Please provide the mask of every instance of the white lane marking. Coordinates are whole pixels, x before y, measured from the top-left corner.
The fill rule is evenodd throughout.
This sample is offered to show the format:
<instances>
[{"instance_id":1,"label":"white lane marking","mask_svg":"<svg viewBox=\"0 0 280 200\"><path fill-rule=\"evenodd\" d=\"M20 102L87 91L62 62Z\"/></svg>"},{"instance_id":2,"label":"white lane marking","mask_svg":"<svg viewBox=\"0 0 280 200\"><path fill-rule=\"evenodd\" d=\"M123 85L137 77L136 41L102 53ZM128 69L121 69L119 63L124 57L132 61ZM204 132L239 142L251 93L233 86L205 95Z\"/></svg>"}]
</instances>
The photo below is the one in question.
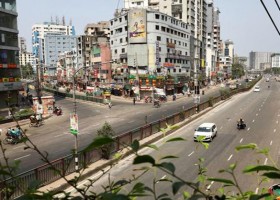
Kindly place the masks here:
<instances>
[{"instance_id":1,"label":"white lane marking","mask_svg":"<svg viewBox=\"0 0 280 200\"><path fill-rule=\"evenodd\" d=\"M263 105L260 106L263 107Z\"/></svg>"},{"instance_id":2,"label":"white lane marking","mask_svg":"<svg viewBox=\"0 0 280 200\"><path fill-rule=\"evenodd\" d=\"M242 137L240 140L240 143L242 143L243 139Z\"/></svg>"},{"instance_id":3,"label":"white lane marking","mask_svg":"<svg viewBox=\"0 0 280 200\"><path fill-rule=\"evenodd\" d=\"M101 124L99 123L97 124L91 125L94 126L99 126Z\"/></svg>"},{"instance_id":4,"label":"white lane marking","mask_svg":"<svg viewBox=\"0 0 280 200\"><path fill-rule=\"evenodd\" d=\"M274 132L276 132L276 129L274 129Z\"/></svg>"},{"instance_id":5,"label":"white lane marking","mask_svg":"<svg viewBox=\"0 0 280 200\"><path fill-rule=\"evenodd\" d=\"M111 116L105 116L105 118L109 118Z\"/></svg>"},{"instance_id":6,"label":"white lane marking","mask_svg":"<svg viewBox=\"0 0 280 200\"><path fill-rule=\"evenodd\" d=\"M258 194L259 188L256 188L255 193L256 194Z\"/></svg>"},{"instance_id":7,"label":"white lane marking","mask_svg":"<svg viewBox=\"0 0 280 200\"><path fill-rule=\"evenodd\" d=\"M188 156L190 157L194 152L193 150Z\"/></svg>"},{"instance_id":8,"label":"white lane marking","mask_svg":"<svg viewBox=\"0 0 280 200\"><path fill-rule=\"evenodd\" d=\"M148 115L148 117L151 117L153 115Z\"/></svg>"},{"instance_id":9,"label":"white lane marking","mask_svg":"<svg viewBox=\"0 0 280 200\"><path fill-rule=\"evenodd\" d=\"M67 134L64 133L54 136L56 139L56 137L60 137L65 135Z\"/></svg>"},{"instance_id":10,"label":"white lane marking","mask_svg":"<svg viewBox=\"0 0 280 200\"><path fill-rule=\"evenodd\" d=\"M265 166L267 164L268 158L266 158L264 164Z\"/></svg>"},{"instance_id":11,"label":"white lane marking","mask_svg":"<svg viewBox=\"0 0 280 200\"><path fill-rule=\"evenodd\" d=\"M255 115L258 116L258 113Z\"/></svg>"},{"instance_id":12,"label":"white lane marking","mask_svg":"<svg viewBox=\"0 0 280 200\"><path fill-rule=\"evenodd\" d=\"M232 158L233 154L232 153L228 159L228 161Z\"/></svg>"},{"instance_id":13,"label":"white lane marking","mask_svg":"<svg viewBox=\"0 0 280 200\"><path fill-rule=\"evenodd\" d=\"M136 121L134 120L130 121L126 123L134 123Z\"/></svg>"},{"instance_id":14,"label":"white lane marking","mask_svg":"<svg viewBox=\"0 0 280 200\"><path fill-rule=\"evenodd\" d=\"M278 118L280 115L280 114L278 114Z\"/></svg>"},{"instance_id":15,"label":"white lane marking","mask_svg":"<svg viewBox=\"0 0 280 200\"><path fill-rule=\"evenodd\" d=\"M32 154L29 154L15 159L13 160L19 160L26 157L30 156Z\"/></svg>"},{"instance_id":16,"label":"white lane marking","mask_svg":"<svg viewBox=\"0 0 280 200\"><path fill-rule=\"evenodd\" d=\"M24 148L25 146L26 145L22 145L14 148L12 149Z\"/></svg>"},{"instance_id":17,"label":"white lane marking","mask_svg":"<svg viewBox=\"0 0 280 200\"><path fill-rule=\"evenodd\" d=\"M159 179L159 180L163 180L166 176L165 174L164 176ZM159 182L158 180L157 183Z\"/></svg>"},{"instance_id":18,"label":"white lane marking","mask_svg":"<svg viewBox=\"0 0 280 200\"><path fill-rule=\"evenodd\" d=\"M213 185L214 181L210 181L212 182L208 185L206 190L210 190L211 186Z\"/></svg>"},{"instance_id":19,"label":"white lane marking","mask_svg":"<svg viewBox=\"0 0 280 200\"><path fill-rule=\"evenodd\" d=\"M247 131L251 130L250 129L250 127L248 127Z\"/></svg>"},{"instance_id":20,"label":"white lane marking","mask_svg":"<svg viewBox=\"0 0 280 200\"><path fill-rule=\"evenodd\" d=\"M258 110L261 111L261 109Z\"/></svg>"},{"instance_id":21,"label":"white lane marking","mask_svg":"<svg viewBox=\"0 0 280 200\"><path fill-rule=\"evenodd\" d=\"M223 128L221 125L220 130Z\"/></svg>"},{"instance_id":22,"label":"white lane marking","mask_svg":"<svg viewBox=\"0 0 280 200\"><path fill-rule=\"evenodd\" d=\"M254 120L251 122L254 123L256 121Z\"/></svg>"},{"instance_id":23,"label":"white lane marking","mask_svg":"<svg viewBox=\"0 0 280 200\"><path fill-rule=\"evenodd\" d=\"M270 143L270 147L272 145L273 141L271 141Z\"/></svg>"},{"instance_id":24,"label":"white lane marking","mask_svg":"<svg viewBox=\"0 0 280 200\"><path fill-rule=\"evenodd\" d=\"M277 119L276 123L278 124L279 122Z\"/></svg>"}]
</instances>

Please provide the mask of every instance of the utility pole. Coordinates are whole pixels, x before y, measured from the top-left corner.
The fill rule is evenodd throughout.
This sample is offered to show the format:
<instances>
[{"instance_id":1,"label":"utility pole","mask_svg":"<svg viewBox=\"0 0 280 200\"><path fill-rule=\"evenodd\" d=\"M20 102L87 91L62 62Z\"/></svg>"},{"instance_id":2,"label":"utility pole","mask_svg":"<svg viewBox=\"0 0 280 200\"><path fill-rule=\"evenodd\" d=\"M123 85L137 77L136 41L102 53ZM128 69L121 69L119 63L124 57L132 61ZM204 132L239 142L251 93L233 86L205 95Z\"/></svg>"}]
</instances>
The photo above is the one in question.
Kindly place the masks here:
<instances>
[{"instance_id":1,"label":"utility pole","mask_svg":"<svg viewBox=\"0 0 280 200\"><path fill-rule=\"evenodd\" d=\"M138 97L139 99L137 100L140 100L140 87L139 74L139 70L137 60L137 53L135 53L135 64L134 62L136 69L136 77L138 88Z\"/></svg>"}]
</instances>

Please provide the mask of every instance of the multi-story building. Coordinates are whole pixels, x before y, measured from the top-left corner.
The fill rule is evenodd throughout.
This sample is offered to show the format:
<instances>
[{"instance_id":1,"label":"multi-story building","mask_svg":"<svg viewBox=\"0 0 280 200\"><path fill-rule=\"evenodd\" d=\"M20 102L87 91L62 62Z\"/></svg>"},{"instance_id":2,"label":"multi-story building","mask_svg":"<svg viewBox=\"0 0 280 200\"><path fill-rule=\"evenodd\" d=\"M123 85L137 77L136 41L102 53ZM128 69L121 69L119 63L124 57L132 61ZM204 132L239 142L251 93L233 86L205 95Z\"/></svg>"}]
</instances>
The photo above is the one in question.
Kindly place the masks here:
<instances>
[{"instance_id":1,"label":"multi-story building","mask_svg":"<svg viewBox=\"0 0 280 200\"><path fill-rule=\"evenodd\" d=\"M271 63L271 55L274 53L268 52L253 52L253 51L249 53L249 64L250 70L262 70L261 64L264 63Z\"/></svg>"},{"instance_id":2,"label":"multi-story building","mask_svg":"<svg viewBox=\"0 0 280 200\"><path fill-rule=\"evenodd\" d=\"M71 51L76 49L77 41L76 36L72 35L67 35L60 33L47 33L45 34L44 43L44 56L45 58L44 63L46 74L49 76L53 76L55 75L58 58L61 53Z\"/></svg>"},{"instance_id":3,"label":"multi-story building","mask_svg":"<svg viewBox=\"0 0 280 200\"><path fill-rule=\"evenodd\" d=\"M125 0L125 8L129 9L133 7L144 7L144 8L148 7L152 9L157 10L168 15L173 17L176 19L188 24L190 28L191 38L190 43L191 47L190 51L192 71L195 73L200 72L204 77L205 73L206 46L206 7L207 5L205 0L190 0L186 1L178 0L141 0L137 1L131 0Z\"/></svg>"},{"instance_id":4,"label":"multi-story building","mask_svg":"<svg viewBox=\"0 0 280 200\"><path fill-rule=\"evenodd\" d=\"M209 0L207 4L207 37L206 58L206 78L207 76L209 80L210 79L216 76L218 71L219 61L219 55L220 51L218 47L218 43L220 40L220 33L219 10L216 8L214 8L214 4L212 0Z\"/></svg>"},{"instance_id":5,"label":"multi-story building","mask_svg":"<svg viewBox=\"0 0 280 200\"><path fill-rule=\"evenodd\" d=\"M19 52L22 53L27 51L26 39L22 37L19 37Z\"/></svg>"},{"instance_id":6,"label":"multi-story building","mask_svg":"<svg viewBox=\"0 0 280 200\"><path fill-rule=\"evenodd\" d=\"M190 79L191 62L190 53L190 40L191 35L189 26L185 23L163 13L157 11L138 8L134 8L120 14L120 15L110 21L111 25L111 36L110 41L113 60L120 63L124 66L128 66L128 69L119 69L120 65L113 69L115 80L121 77L122 73L128 73L139 80L134 81L136 93L139 93L139 83L142 90L149 90L150 83L149 76L157 75L158 79L155 85L158 87L164 87L162 80L164 76L171 75L175 77L173 81L165 85L166 92L168 93L180 92L185 83ZM145 94L143 91L140 96Z\"/></svg>"},{"instance_id":7,"label":"multi-story building","mask_svg":"<svg viewBox=\"0 0 280 200\"><path fill-rule=\"evenodd\" d=\"M84 32L86 35L90 35L104 37L110 37L110 26L109 21L99 21L101 22L95 23L87 24L85 28Z\"/></svg>"},{"instance_id":8,"label":"multi-story building","mask_svg":"<svg viewBox=\"0 0 280 200\"><path fill-rule=\"evenodd\" d=\"M280 53L273 53L271 56L271 68L280 68Z\"/></svg>"},{"instance_id":9,"label":"multi-story building","mask_svg":"<svg viewBox=\"0 0 280 200\"><path fill-rule=\"evenodd\" d=\"M16 6L16 0L0 0L0 13L1 17L0 24L0 36L1 34L0 41L0 107L5 107L9 104L13 104L18 102L18 91L23 88L20 79L19 51L18 42L17 15L18 17Z\"/></svg>"},{"instance_id":10,"label":"multi-story building","mask_svg":"<svg viewBox=\"0 0 280 200\"><path fill-rule=\"evenodd\" d=\"M234 45L233 41L229 40L226 40L222 46L223 47L222 51L222 55L220 57L220 71L222 77L227 78L231 76L231 72L232 66L234 59Z\"/></svg>"},{"instance_id":11,"label":"multi-story building","mask_svg":"<svg viewBox=\"0 0 280 200\"><path fill-rule=\"evenodd\" d=\"M42 24L36 24L32 26L32 52L36 59L36 63L40 68L40 73L43 73L43 69L47 67L48 67L46 61L46 60L50 60L49 59L46 58L45 43L45 38L47 34L59 34L73 36L75 35L75 30L74 26L70 25L66 25L52 22L45 22ZM54 47L57 44L53 44Z\"/></svg>"},{"instance_id":12,"label":"multi-story building","mask_svg":"<svg viewBox=\"0 0 280 200\"><path fill-rule=\"evenodd\" d=\"M30 52L21 52L19 55L19 63L22 67L23 66L29 65L28 64L32 66L35 61L35 59L34 55Z\"/></svg>"}]
</instances>

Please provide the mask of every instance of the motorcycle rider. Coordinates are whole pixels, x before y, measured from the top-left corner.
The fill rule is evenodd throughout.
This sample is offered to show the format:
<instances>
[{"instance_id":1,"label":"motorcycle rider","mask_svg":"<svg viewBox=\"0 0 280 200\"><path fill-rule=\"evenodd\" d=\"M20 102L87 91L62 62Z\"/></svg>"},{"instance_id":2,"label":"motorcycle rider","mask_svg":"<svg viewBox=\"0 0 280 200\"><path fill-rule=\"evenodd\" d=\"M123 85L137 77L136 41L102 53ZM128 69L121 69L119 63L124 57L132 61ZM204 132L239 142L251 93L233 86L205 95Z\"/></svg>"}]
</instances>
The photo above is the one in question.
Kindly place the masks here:
<instances>
[{"instance_id":1,"label":"motorcycle rider","mask_svg":"<svg viewBox=\"0 0 280 200\"><path fill-rule=\"evenodd\" d=\"M244 120L241 118L240 118L238 122L238 126L243 127L245 124Z\"/></svg>"}]
</instances>

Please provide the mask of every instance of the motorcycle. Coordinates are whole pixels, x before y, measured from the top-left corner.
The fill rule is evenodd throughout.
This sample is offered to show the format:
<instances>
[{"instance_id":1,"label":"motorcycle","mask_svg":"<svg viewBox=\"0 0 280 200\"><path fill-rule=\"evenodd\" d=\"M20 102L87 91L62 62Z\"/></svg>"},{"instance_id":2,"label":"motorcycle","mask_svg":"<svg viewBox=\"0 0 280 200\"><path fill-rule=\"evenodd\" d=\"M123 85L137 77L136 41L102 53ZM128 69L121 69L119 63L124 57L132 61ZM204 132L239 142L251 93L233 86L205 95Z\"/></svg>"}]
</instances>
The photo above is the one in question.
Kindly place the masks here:
<instances>
[{"instance_id":1,"label":"motorcycle","mask_svg":"<svg viewBox=\"0 0 280 200\"><path fill-rule=\"evenodd\" d=\"M62 109L59 107L54 107L54 109L53 113L57 115L57 116L62 115Z\"/></svg>"},{"instance_id":2,"label":"motorcycle","mask_svg":"<svg viewBox=\"0 0 280 200\"><path fill-rule=\"evenodd\" d=\"M246 124L243 122L244 123L237 122L237 128L238 130L245 129L246 128Z\"/></svg>"},{"instance_id":3,"label":"motorcycle","mask_svg":"<svg viewBox=\"0 0 280 200\"><path fill-rule=\"evenodd\" d=\"M15 144L19 143L22 139L23 137L23 133L22 135L21 129L18 128L14 129L10 129L10 128L7 130L6 137L3 141L4 144Z\"/></svg>"},{"instance_id":4,"label":"motorcycle","mask_svg":"<svg viewBox=\"0 0 280 200\"><path fill-rule=\"evenodd\" d=\"M148 96L144 96L146 97L143 99L145 99L145 103L152 103L152 98Z\"/></svg>"}]
</instances>

